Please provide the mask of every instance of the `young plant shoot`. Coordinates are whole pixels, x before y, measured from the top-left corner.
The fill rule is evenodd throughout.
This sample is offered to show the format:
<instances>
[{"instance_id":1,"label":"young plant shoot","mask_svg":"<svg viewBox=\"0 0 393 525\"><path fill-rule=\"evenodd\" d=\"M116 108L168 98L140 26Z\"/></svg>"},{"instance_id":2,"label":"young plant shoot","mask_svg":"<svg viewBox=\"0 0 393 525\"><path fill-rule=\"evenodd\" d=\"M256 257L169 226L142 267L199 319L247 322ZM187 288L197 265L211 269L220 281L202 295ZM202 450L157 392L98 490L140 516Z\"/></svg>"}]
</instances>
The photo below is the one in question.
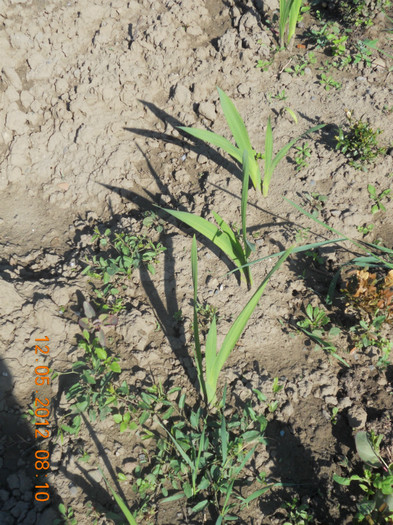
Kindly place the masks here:
<instances>
[{"instance_id":1,"label":"young plant shoot","mask_svg":"<svg viewBox=\"0 0 393 525\"><path fill-rule=\"evenodd\" d=\"M197 245L195 235L193 238L191 255L194 296L194 311L193 326L197 372L201 390L208 404L214 403L216 399L216 392L219 375L226 362L239 339L250 317L257 305L271 277L278 269L291 253L293 248L289 248L279 260L265 278L247 304L238 316L227 333L221 347L217 353L217 335L216 316L214 315L206 338L205 349L205 373L203 369L203 360L199 334L198 315L197 308L198 304L197 295L197 280L198 276L197 263Z\"/></svg>"},{"instance_id":2,"label":"young plant shoot","mask_svg":"<svg viewBox=\"0 0 393 525\"><path fill-rule=\"evenodd\" d=\"M268 120L265 138L265 154L263 155L257 153L252 147L245 124L232 101L220 88L217 88L219 93L221 105L226 119L235 141L238 147L234 146L229 140L211 131L187 127L178 127L183 131L205 142L218 146L240 163L243 164L243 153L245 150L248 154L249 168L249 174L254 187L258 191L262 191L264 197L267 197L269 187L273 173L277 165L285 156L293 145L302 137L323 127L324 124L315 126L296 138L292 140L286 145L273 157L273 135L270 118ZM264 158L264 164L265 172L262 182L261 172L256 159L260 157Z\"/></svg>"}]
</instances>

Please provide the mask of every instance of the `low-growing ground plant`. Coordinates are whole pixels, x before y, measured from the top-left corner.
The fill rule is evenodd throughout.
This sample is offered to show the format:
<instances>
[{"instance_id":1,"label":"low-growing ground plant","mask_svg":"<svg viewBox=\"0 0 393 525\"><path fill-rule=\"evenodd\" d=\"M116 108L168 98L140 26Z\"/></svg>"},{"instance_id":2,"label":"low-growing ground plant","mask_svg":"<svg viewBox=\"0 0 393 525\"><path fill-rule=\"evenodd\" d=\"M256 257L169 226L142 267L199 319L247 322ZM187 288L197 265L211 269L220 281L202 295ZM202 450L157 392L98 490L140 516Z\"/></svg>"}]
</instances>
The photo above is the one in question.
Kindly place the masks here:
<instances>
[{"instance_id":1,"label":"low-growing ground plant","mask_svg":"<svg viewBox=\"0 0 393 525\"><path fill-rule=\"evenodd\" d=\"M332 479L341 485L348 486L353 482L358 482L358 486L364 493L364 495L357 504L358 512L354 518L356 523L381 524L392 523L393 517L393 468L392 457L391 454L387 461L381 456L380 450L380 446L383 436L377 436L373 433L369 433L362 431L355 434L355 442L357 451L360 458L364 462L363 475L354 474L349 477L342 477L334 474Z\"/></svg>"},{"instance_id":2,"label":"low-growing ground plant","mask_svg":"<svg viewBox=\"0 0 393 525\"><path fill-rule=\"evenodd\" d=\"M334 80L332 76L325 73L322 73L320 79L320 84L324 87L326 91L328 91L332 88L339 90L341 88L342 84L339 82Z\"/></svg>"},{"instance_id":3,"label":"low-growing ground plant","mask_svg":"<svg viewBox=\"0 0 393 525\"><path fill-rule=\"evenodd\" d=\"M308 304L305 310L306 317L300 320L296 323L296 327L318 345L314 349L322 349L322 350L336 359L342 364L347 367L349 366L345 359L338 354L337 347L333 344L332 339L339 335L341 331L339 327L333 325L328 331L324 327L331 322L329 317L318 307L313 307Z\"/></svg>"},{"instance_id":4,"label":"low-growing ground plant","mask_svg":"<svg viewBox=\"0 0 393 525\"><path fill-rule=\"evenodd\" d=\"M391 192L391 189L389 188L383 191L379 194L377 194L377 191L374 185L370 184L369 183L367 188L370 197L374 202L373 206L372 204L371 212L374 214L380 211L385 212L386 212L386 208L382 202L383 200L388 198Z\"/></svg>"},{"instance_id":5,"label":"low-growing ground plant","mask_svg":"<svg viewBox=\"0 0 393 525\"><path fill-rule=\"evenodd\" d=\"M63 441L63 433L78 435L82 421L81 414L85 412L92 423L98 418L103 420L110 415L119 398L122 394L122 387L115 386L121 368L118 359L109 353L108 349L104 347L95 333L91 333L84 327L78 346L84 353L72 366L72 371L64 373L54 373L52 379L60 375L74 375L74 382L66 392L66 399L70 402L70 406L66 413L61 416L58 426L58 435Z\"/></svg>"},{"instance_id":6,"label":"low-growing ground plant","mask_svg":"<svg viewBox=\"0 0 393 525\"><path fill-rule=\"evenodd\" d=\"M303 167L304 168L308 166L307 158L308 160L311 156L311 149L309 146L308 142L306 142L301 146L295 146L296 153L294 159L296 163L296 171L300 171Z\"/></svg>"},{"instance_id":7,"label":"low-growing ground plant","mask_svg":"<svg viewBox=\"0 0 393 525\"><path fill-rule=\"evenodd\" d=\"M355 270L350 273L344 290L348 303L353 308L366 314L371 322L378 315L384 316L384 321L389 323L393 322L393 269L386 274L378 277L376 273L372 273L366 270Z\"/></svg>"},{"instance_id":8,"label":"low-growing ground plant","mask_svg":"<svg viewBox=\"0 0 393 525\"><path fill-rule=\"evenodd\" d=\"M303 525L312 524L314 520L314 516L310 513L309 509L309 505L306 503L301 503L298 497L293 497L290 502L286 502L281 506L285 510L287 514L286 519L283 525Z\"/></svg>"},{"instance_id":9,"label":"low-growing ground plant","mask_svg":"<svg viewBox=\"0 0 393 525\"><path fill-rule=\"evenodd\" d=\"M386 148L378 146L377 136L383 132L379 129L374 131L370 124L360 119L358 120L353 119L351 111L347 111L346 114L348 122L348 130L346 131L339 127L339 132L336 138L337 142L336 149L340 150L346 157L350 159L350 164L357 169L365 169L365 165L373 162L375 158L386 153Z\"/></svg>"},{"instance_id":10,"label":"low-growing ground plant","mask_svg":"<svg viewBox=\"0 0 393 525\"><path fill-rule=\"evenodd\" d=\"M391 0L375 0L371 2L368 0L341 0L336 2L338 14L342 19L344 23L348 24L350 26L354 25L359 26L363 25L367 26L372 25L372 20L377 14L391 5Z\"/></svg>"},{"instance_id":11,"label":"low-growing ground plant","mask_svg":"<svg viewBox=\"0 0 393 525\"><path fill-rule=\"evenodd\" d=\"M68 507L68 509L62 502L58 507L59 512L62 517L62 519L56 519L54 520L53 525L77 525L77 520L74 514L72 507Z\"/></svg>"},{"instance_id":12,"label":"low-growing ground plant","mask_svg":"<svg viewBox=\"0 0 393 525\"><path fill-rule=\"evenodd\" d=\"M196 407L188 405L186 394L178 387L173 387L167 394L160 385L151 387L141 393L140 400L130 406L129 430L136 430L142 441L150 440L154 445L141 454L135 470L133 489L136 495L132 513L127 509L134 519L142 518L146 520L153 519L158 502L162 505L185 499L192 516L197 516L208 507L213 511L214 524L218 525L232 519L242 509L279 483L266 483L264 474L253 470L252 460L257 448L266 445L264 436L267 421L264 415L258 415L254 408L252 399L246 400L242 409L227 415L226 398L226 386L217 411L209 412L198 403ZM251 494L243 472L250 468L255 477L256 484ZM119 423L120 419L114 415L115 422ZM159 428L160 432L152 431L151 428ZM258 391L258 400L263 395Z\"/></svg>"},{"instance_id":13,"label":"low-growing ground plant","mask_svg":"<svg viewBox=\"0 0 393 525\"><path fill-rule=\"evenodd\" d=\"M391 364L391 354L393 347L393 342L381 333L381 329L386 320L386 316L377 314L369 321L364 319L360 320L358 324L352 326L349 330L351 341L354 346L351 351L357 350L361 351L371 349L369 348L377 349L379 353L379 357L376 365L381 368L385 368Z\"/></svg>"},{"instance_id":14,"label":"low-growing ground plant","mask_svg":"<svg viewBox=\"0 0 393 525\"><path fill-rule=\"evenodd\" d=\"M298 55L298 62L291 66L285 67L284 71L291 74L295 76L303 76L305 73L305 69L310 65L316 63L316 58L313 52L310 52L304 55Z\"/></svg>"},{"instance_id":15,"label":"low-growing ground plant","mask_svg":"<svg viewBox=\"0 0 393 525\"><path fill-rule=\"evenodd\" d=\"M149 239L144 235L134 235L122 233L113 233L110 229L106 229L102 235L97 227L92 238L93 243L97 241L103 252L100 256L94 255L91 260L87 259L87 266L82 273L96 279L102 280L105 285L109 283L115 275L121 275L130 276L134 270L143 264L153 275L155 272L154 263L156 263L159 254L165 251L165 247L160 243L155 243Z\"/></svg>"}]
</instances>

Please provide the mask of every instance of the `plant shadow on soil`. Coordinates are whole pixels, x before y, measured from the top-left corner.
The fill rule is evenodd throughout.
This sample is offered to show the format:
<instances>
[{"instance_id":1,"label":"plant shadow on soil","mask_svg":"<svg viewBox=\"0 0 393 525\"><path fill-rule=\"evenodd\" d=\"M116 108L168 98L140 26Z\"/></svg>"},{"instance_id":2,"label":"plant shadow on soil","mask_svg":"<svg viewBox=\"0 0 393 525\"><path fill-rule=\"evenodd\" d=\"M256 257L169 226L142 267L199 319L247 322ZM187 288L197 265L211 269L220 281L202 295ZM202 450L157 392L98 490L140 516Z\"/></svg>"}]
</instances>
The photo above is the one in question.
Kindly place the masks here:
<instances>
[{"instance_id":1,"label":"plant shadow on soil","mask_svg":"<svg viewBox=\"0 0 393 525\"><path fill-rule=\"evenodd\" d=\"M185 124L148 101L138 100L147 108L165 125L169 125L178 131L180 138L176 138L168 134L140 128L131 128L125 127L124 130L145 137L158 140L163 143L171 143L179 146L180 150L187 148L197 154L204 155L236 177L240 180L242 179L242 173L235 162L224 157L214 148L210 146L205 142L195 138L178 128Z\"/></svg>"}]
</instances>

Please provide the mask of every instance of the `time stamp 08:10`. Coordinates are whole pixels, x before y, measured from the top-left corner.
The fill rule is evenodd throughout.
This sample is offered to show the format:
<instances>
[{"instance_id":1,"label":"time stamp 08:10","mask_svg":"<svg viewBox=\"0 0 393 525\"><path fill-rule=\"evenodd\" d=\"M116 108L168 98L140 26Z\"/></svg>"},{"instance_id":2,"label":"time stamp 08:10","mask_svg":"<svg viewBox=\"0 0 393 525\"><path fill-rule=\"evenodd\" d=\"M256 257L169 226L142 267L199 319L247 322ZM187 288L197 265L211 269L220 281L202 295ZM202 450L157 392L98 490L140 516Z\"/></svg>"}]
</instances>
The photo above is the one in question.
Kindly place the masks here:
<instances>
[{"instance_id":1,"label":"time stamp 08:10","mask_svg":"<svg viewBox=\"0 0 393 525\"><path fill-rule=\"evenodd\" d=\"M46 366L39 365L34 368L35 375L36 395L34 403L35 425L35 439L46 439L50 437L49 420L50 410L49 406L51 401L47 398L43 398L39 388L50 384L50 379L49 375L50 369ZM49 489L49 485L46 481L47 476L47 472L50 467L50 454L48 450L41 449L35 451L35 476L36 480L35 489L35 501L44 502L50 500ZM36 363L38 363L43 354L47 357L50 351L49 346L43 344L50 341L46 335L45 338L39 338L35 339L35 345Z\"/></svg>"}]
</instances>

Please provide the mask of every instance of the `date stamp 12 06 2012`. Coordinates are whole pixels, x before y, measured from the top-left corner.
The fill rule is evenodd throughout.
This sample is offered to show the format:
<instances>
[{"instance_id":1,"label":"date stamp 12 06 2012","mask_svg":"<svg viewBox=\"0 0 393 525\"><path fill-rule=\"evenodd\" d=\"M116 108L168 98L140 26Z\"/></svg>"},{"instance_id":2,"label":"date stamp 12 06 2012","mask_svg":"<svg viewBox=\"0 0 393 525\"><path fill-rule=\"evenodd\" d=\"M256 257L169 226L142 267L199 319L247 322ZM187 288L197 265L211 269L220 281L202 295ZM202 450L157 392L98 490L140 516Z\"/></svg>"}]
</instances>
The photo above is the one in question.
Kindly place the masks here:
<instances>
[{"instance_id":1,"label":"date stamp 12 06 2012","mask_svg":"<svg viewBox=\"0 0 393 525\"><path fill-rule=\"evenodd\" d=\"M35 417L35 438L41 440L50 438L49 418L50 414L50 401L47 397L43 398L41 386L42 387L50 384L49 367L39 364L39 360L49 356L50 348L45 343L49 342L49 338L46 335L45 338L39 338L35 339L35 345L36 365L34 370L36 390L35 391L34 411ZM43 443L39 450L35 450L35 478L35 500L42 502L50 500L49 489L49 485L47 481L48 470L50 467L50 453L47 448Z\"/></svg>"}]
</instances>

